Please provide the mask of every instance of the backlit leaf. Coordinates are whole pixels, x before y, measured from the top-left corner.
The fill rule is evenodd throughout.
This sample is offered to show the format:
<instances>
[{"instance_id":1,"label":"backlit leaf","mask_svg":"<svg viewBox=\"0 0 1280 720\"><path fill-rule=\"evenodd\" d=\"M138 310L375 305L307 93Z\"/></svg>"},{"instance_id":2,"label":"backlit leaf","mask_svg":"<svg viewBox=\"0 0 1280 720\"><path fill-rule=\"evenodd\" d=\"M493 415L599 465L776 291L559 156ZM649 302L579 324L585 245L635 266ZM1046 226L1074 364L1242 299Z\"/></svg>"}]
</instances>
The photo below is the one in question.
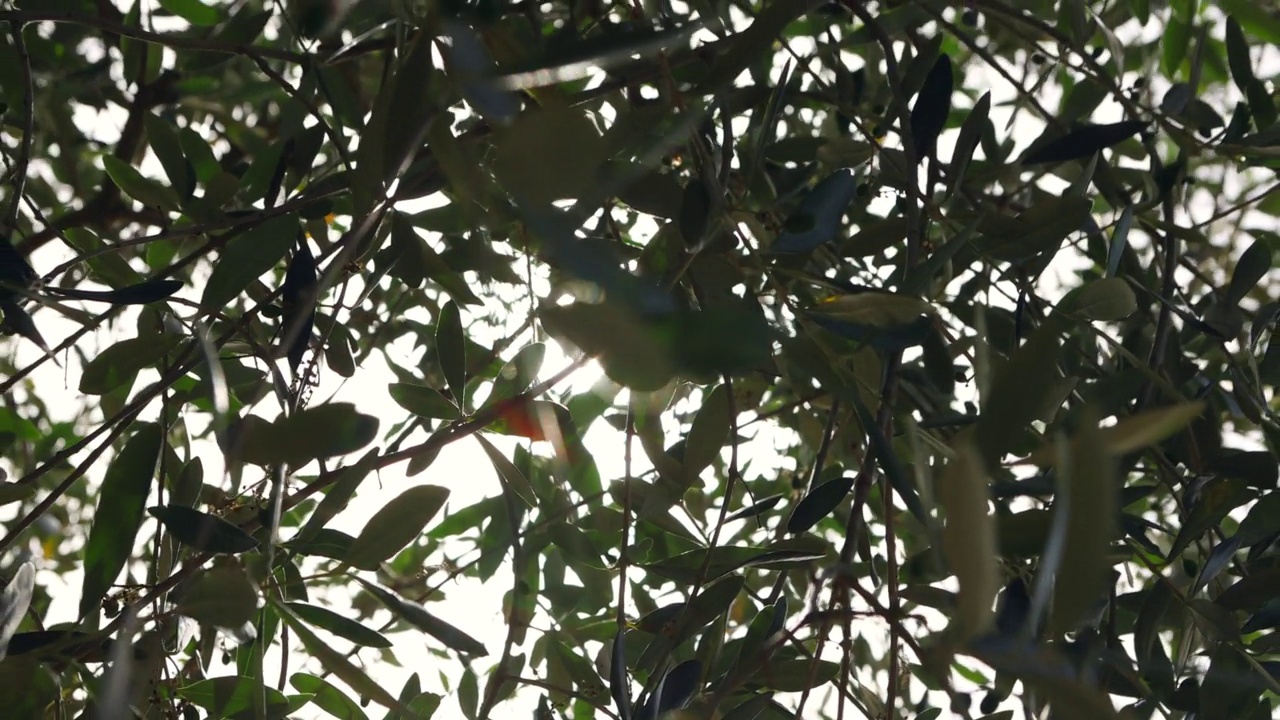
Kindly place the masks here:
<instances>
[{"instance_id":1,"label":"backlit leaf","mask_svg":"<svg viewBox=\"0 0 1280 720\"><path fill-rule=\"evenodd\" d=\"M171 504L164 506L156 506L148 509L151 515L159 519L178 542L201 552L236 554L246 552L257 547L257 541L238 527L218 516L196 510L185 505Z\"/></svg>"},{"instance_id":2,"label":"backlit leaf","mask_svg":"<svg viewBox=\"0 0 1280 720\"><path fill-rule=\"evenodd\" d=\"M371 517L349 548L345 559L349 563L360 568L375 568L381 562L387 560L416 539L422 532L426 525L442 508L449 495L449 489L430 485L418 485L405 490L386 504Z\"/></svg>"},{"instance_id":3,"label":"backlit leaf","mask_svg":"<svg viewBox=\"0 0 1280 720\"><path fill-rule=\"evenodd\" d=\"M94 515L96 521L91 525L84 551L84 574L79 613L82 618L93 613L130 558L137 533L141 525L160 454L162 439L162 429L153 423L140 423L121 451L110 463L98 492L98 499Z\"/></svg>"},{"instance_id":4,"label":"backlit leaf","mask_svg":"<svg viewBox=\"0 0 1280 720\"><path fill-rule=\"evenodd\" d=\"M992 604L1000 587L995 521L988 507L990 499L987 473L977 449L967 440L962 440L953 448L953 456L944 468L937 482L936 493L946 517L942 541L948 563L959 583L955 621L964 637L974 637L984 632L993 620Z\"/></svg>"},{"instance_id":5,"label":"backlit leaf","mask_svg":"<svg viewBox=\"0 0 1280 720\"><path fill-rule=\"evenodd\" d=\"M208 310L222 310L255 280L275 267L294 244L298 228L297 217L290 215L275 216L230 239L215 262L214 268L206 284L201 300L201 305Z\"/></svg>"}]
</instances>

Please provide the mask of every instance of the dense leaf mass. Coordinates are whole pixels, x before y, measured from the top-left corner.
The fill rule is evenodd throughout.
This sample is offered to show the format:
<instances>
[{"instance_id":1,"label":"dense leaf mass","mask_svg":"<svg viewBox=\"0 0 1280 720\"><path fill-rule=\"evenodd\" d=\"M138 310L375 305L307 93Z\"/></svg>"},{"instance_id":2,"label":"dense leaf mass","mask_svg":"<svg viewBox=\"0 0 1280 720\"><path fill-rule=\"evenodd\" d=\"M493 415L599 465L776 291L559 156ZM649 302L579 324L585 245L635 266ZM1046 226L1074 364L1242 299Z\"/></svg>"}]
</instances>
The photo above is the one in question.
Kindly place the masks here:
<instances>
[{"instance_id":1,"label":"dense leaf mass","mask_svg":"<svg viewBox=\"0 0 1280 720\"><path fill-rule=\"evenodd\" d=\"M15 718L624 718L1031 718L1253 720L1275 717L1280 696L1280 341L1277 77L1280 16L1257 0L880 0L730 0L688 3L288 0L7 0L0 10L0 716Z\"/></svg>"}]
</instances>

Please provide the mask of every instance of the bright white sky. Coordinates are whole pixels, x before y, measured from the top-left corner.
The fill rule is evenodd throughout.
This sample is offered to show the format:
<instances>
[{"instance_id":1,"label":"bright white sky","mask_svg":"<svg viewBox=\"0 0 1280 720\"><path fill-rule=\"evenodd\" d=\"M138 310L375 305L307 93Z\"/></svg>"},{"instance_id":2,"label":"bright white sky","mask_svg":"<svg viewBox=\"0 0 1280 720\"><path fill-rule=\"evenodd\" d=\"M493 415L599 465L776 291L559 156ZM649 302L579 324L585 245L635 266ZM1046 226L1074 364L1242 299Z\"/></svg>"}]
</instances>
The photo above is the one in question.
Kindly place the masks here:
<instances>
[{"instance_id":1,"label":"bright white sky","mask_svg":"<svg viewBox=\"0 0 1280 720\"><path fill-rule=\"evenodd\" d=\"M399 466L383 472L379 480L369 479L349 508L330 525L354 535L380 506L410 484L431 483L451 489L450 507L459 508L500 492L491 464L473 440L463 440L445 449L429 470L408 480ZM510 574L501 570L486 586L464 578L445 586L446 599L431 606L431 611L476 637L490 649L491 657L476 664L481 672L496 662L505 634L500 598L511 586ZM356 403L361 411L380 416L385 431L406 415L391 399L386 388L395 379L376 353L347 381L326 370L312 400L312 405L331 399ZM447 695L438 718L461 717L437 671L457 672L458 664L442 662L425 652L424 643L434 642L413 631L391 635L400 666L378 662L376 653L365 650L360 659L376 664L373 675L386 687L397 692L410 672L419 671L424 688ZM45 363L31 378L50 407L69 417L83 404L94 401L78 394L79 363L74 355L59 357L68 368L65 372ZM585 437L606 482L622 476L622 434L599 421ZM46 623L74 621L80 588L79 574L62 577L44 570L37 580L54 598ZM766 433L743 450L751 462L751 477L775 477L796 470L793 461L773 451L787 437ZM998 128L1003 127L1009 111L1000 105L1015 93L998 75L969 68L968 87L988 82L993 96L992 118ZM78 125L100 140L110 143L117 136L121 120L118 111L101 114L79 107L75 118ZM1042 290L1050 297L1079 265L1079 257L1064 252L1042 279ZM47 340L53 346L77 329L74 324L53 313L42 310L38 319ZM53 242L31 259L41 273L72 256L68 250ZM220 453L207 443L197 450L205 462L206 482L217 482L221 468ZM505 704L497 717L527 717L537 696L528 692L522 699ZM557 391L588 389L601 375L594 366L577 373ZM19 368L39 359L42 354L29 343L10 341ZM405 341L389 351L402 367L416 367L420 356ZM133 333L135 313L125 313L113 337L93 336L102 346ZM550 342L542 376L547 377L569 361L555 344ZM1119 104L1108 101L1100 107L1093 120L1103 123L1121 118ZM884 631L882 624L869 620L865 636L878 648ZM1017 130L1023 146L1036 136L1041 128L1020 124ZM1212 206L1200 197L1192 212L1199 220L1210 214ZM1044 90L1039 97L1046 107L1056 107L1058 99L1054 90ZM274 417L279 410L269 398L257 410L267 418ZM272 653L267 660L269 678L278 675L278 653ZM941 140L941 153L948 154L956 132L948 131ZM153 158L143 167L145 173L164 177ZM302 718L326 716L312 705L297 715ZM328 598L334 609L343 614L349 606L340 598ZM1148 38L1161 31L1155 20L1140 31ZM648 464L637 447L636 472L648 470ZM509 450L515 442L508 438L492 438L499 447ZM140 536L153 537L155 526L148 520ZM532 337L515 343L503 357L508 358ZM199 287L190 287L182 295L198 299ZM546 295L546 281L536 280L538 295ZM90 358L101 349L82 341ZM793 45L801 57L810 49L798 42ZM369 715L381 718L382 710L371 705ZM1122 35L1135 35L1140 28L1126 27ZM139 388L154 378L143 377L134 385ZM8 518L15 508L0 510L0 517ZM68 543L59 552L74 552ZM103 464L92 479L99 480ZM204 423L193 419L198 430ZM527 309L527 300L516 306Z\"/></svg>"}]
</instances>

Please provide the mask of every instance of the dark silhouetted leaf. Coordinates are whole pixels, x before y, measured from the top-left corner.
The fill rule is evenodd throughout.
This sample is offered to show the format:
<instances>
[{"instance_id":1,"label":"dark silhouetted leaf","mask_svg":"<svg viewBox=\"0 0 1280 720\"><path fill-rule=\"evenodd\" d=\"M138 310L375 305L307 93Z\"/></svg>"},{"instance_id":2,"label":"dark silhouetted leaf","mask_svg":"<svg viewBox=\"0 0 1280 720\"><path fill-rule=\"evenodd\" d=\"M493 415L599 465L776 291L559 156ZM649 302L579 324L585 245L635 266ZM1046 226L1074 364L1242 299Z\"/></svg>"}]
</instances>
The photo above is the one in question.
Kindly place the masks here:
<instances>
[{"instance_id":1,"label":"dark silhouetted leaf","mask_svg":"<svg viewBox=\"0 0 1280 720\"><path fill-rule=\"evenodd\" d=\"M1146 121L1130 120L1111 124L1087 125L1071 131L1060 137L1042 144L1037 141L1020 162L1024 165L1064 162L1070 160L1086 158L1102 150L1132 137L1147 127Z\"/></svg>"},{"instance_id":2,"label":"dark silhouetted leaf","mask_svg":"<svg viewBox=\"0 0 1280 720\"><path fill-rule=\"evenodd\" d=\"M1272 250L1270 244L1262 239L1254 241L1242 254L1237 263L1226 291L1226 302L1233 304L1237 304L1265 277L1272 267Z\"/></svg>"},{"instance_id":3,"label":"dark silhouetted leaf","mask_svg":"<svg viewBox=\"0 0 1280 720\"><path fill-rule=\"evenodd\" d=\"M114 290L102 291L90 291L74 289L50 288L51 293L74 299L102 302L118 305L143 305L166 299L176 293L184 284L177 280L158 279L146 281Z\"/></svg>"},{"instance_id":4,"label":"dark silhouetted leaf","mask_svg":"<svg viewBox=\"0 0 1280 720\"><path fill-rule=\"evenodd\" d=\"M112 155L101 156L105 171L113 183L128 196L149 207L170 211L176 210L179 206L178 196L173 189L144 176L128 163Z\"/></svg>"},{"instance_id":5,"label":"dark silhouetted leaf","mask_svg":"<svg viewBox=\"0 0 1280 720\"><path fill-rule=\"evenodd\" d=\"M812 251L819 246L834 239L840 231L843 214L856 193L857 182L850 170L838 170L820 182L808 193L798 209L788 218L784 230L774 241L769 250L776 253L800 253Z\"/></svg>"},{"instance_id":6,"label":"dark silhouetted leaf","mask_svg":"<svg viewBox=\"0 0 1280 720\"><path fill-rule=\"evenodd\" d=\"M174 538L197 551L227 554L235 554L249 551L257 547L257 542L240 528L219 517L182 505L170 504L148 508L148 512L162 522Z\"/></svg>"},{"instance_id":7,"label":"dark silhouetted leaf","mask_svg":"<svg viewBox=\"0 0 1280 720\"><path fill-rule=\"evenodd\" d=\"M442 307L436 320L435 333L436 352L440 365L454 399L461 406L465 406L466 355L465 336L456 302L450 301Z\"/></svg>"},{"instance_id":8,"label":"dark silhouetted leaf","mask_svg":"<svg viewBox=\"0 0 1280 720\"><path fill-rule=\"evenodd\" d=\"M951 97L953 90L953 73L951 59L947 54L941 53L925 79L910 113L910 130L919 163L925 157L934 155L938 136L945 127L951 107Z\"/></svg>"},{"instance_id":9,"label":"dark silhouetted leaf","mask_svg":"<svg viewBox=\"0 0 1280 720\"><path fill-rule=\"evenodd\" d=\"M488 653L483 644L455 627L437 618L420 605L402 599L385 589L357 577L359 583L395 615L459 653L474 657L485 657Z\"/></svg>"},{"instance_id":10,"label":"dark silhouetted leaf","mask_svg":"<svg viewBox=\"0 0 1280 720\"><path fill-rule=\"evenodd\" d=\"M621 720L631 720L631 707L629 683L627 676L627 670L625 640L625 629L620 627L614 636L611 652L610 675L610 693Z\"/></svg>"},{"instance_id":11,"label":"dark silhouetted leaf","mask_svg":"<svg viewBox=\"0 0 1280 720\"><path fill-rule=\"evenodd\" d=\"M1243 92L1247 92L1247 88L1255 79L1248 43L1240 24L1234 17L1228 17L1226 22L1225 31L1227 58L1232 77L1237 87Z\"/></svg>"},{"instance_id":12,"label":"dark silhouetted leaf","mask_svg":"<svg viewBox=\"0 0 1280 720\"><path fill-rule=\"evenodd\" d=\"M1083 285L1069 293L1059 304L1059 309L1064 312L1077 314L1089 320L1106 322L1119 320L1132 314L1137 308L1137 300L1134 292L1127 282L1119 278L1110 277L1092 281Z\"/></svg>"},{"instance_id":13,"label":"dark silhouetted leaf","mask_svg":"<svg viewBox=\"0 0 1280 720\"><path fill-rule=\"evenodd\" d=\"M781 692L800 692L828 683L836 676L840 667L838 663L824 660L800 658L773 660L756 666L754 674L750 677L750 681L767 688Z\"/></svg>"},{"instance_id":14,"label":"dark silhouetted leaf","mask_svg":"<svg viewBox=\"0 0 1280 720\"><path fill-rule=\"evenodd\" d=\"M300 237L281 288L281 301L283 310L280 327L283 333L293 333L289 336L282 336L281 340L287 343L286 352L291 371L296 375L304 355L311 343L314 323L317 283L317 267L306 237Z\"/></svg>"},{"instance_id":15,"label":"dark silhouetted leaf","mask_svg":"<svg viewBox=\"0 0 1280 720\"><path fill-rule=\"evenodd\" d=\"M712 200L706 185L696 178L689 181L685 186L682 192L679 216L679 226L680 233L687 246L694 247L699 245L707 231L710 220Z\"/></svg>"},{"instance_id":16,"label":"dark silhouetted leaf","mask_svg":"<svg viewBox=\"0 0 1280 720\"><path fill-rule=\"evenodd\" d=\"M854 476L844 476L822 484L814 488L799 501L787 523L787 532L794 534L805 533L833 511L848 494L854 484Z\"/></svg>"},{"instance_id":17,"label":"dark silhouetted leaf","mask_svg":"<svg viewBox=\"0 0 1280 720\"><path fill-rule=\"evenodd\" d=\"M666 673L653 693L642 708L636 708L635 717L639 720L655 720L669 711L684 708L696 693L701 684L702 666L701 662L695 659L681 663Z\"/></svg>"},{"instance_id":18,"label":"dark silhouetted leaf","mask_svg":"<svg viewBox=\"0 0 1280 720\"><path fill-rule=\"evenodd\" d=\"M726 523L742 519L759 516L771 510L779 504L784 496L781 494L776 494L761 499L728 515L725 521Z\"/></svg>"},{"instance_id":19,"label":"dark silhouetted leaf","mask_svg":"<svg viewBox=\"0 0 1280 720\"><path fill-rule=\"evenodd\" d=\"M695 478L719 456L722 447L729 438L731 427L729 388L725 385L718 385L707 393L700 409L695 417L685 444L683 463L689 478Z\"/></svg>"},{"instance_id":20,"label":"dark silhouetted leaf","mask_svg":"<svg viewBox=\"0 0 1280 720\"><path fill-rule=\"evenodd\" d=\"M962 184L966 173L975 153L988 120L991 103L990 92L986 92L975 104L960 128L959 136L953 150L950 164L949 191L953 194Z\"/></svg>"}]
</instances>

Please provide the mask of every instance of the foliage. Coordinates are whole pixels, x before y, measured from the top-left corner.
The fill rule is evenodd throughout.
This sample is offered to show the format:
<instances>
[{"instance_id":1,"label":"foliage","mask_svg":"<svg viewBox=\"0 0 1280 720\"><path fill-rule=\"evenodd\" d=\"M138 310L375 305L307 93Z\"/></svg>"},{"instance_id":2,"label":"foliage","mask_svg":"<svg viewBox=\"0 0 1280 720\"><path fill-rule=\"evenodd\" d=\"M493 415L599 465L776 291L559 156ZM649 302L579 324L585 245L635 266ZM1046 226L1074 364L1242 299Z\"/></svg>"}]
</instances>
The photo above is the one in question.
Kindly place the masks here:
<instances>
[{"instance_id":1,"label":"foliage","mask_svg":"<svg viewBox=\"0 0 1280 720\"><path fill-rule=\"evenodd\" d=\"M0 694L8 717L289 717L490 718L521 712L572 718L1023 717L1272 718L1280 691L1280 612L1276 296L1276 14L1246 0L808 2L796 0L624 4L303 0L11 0L0 4L4 155L0 309L7 332L0 429L9 481L0 485ZM498 479L477 503L454 501L469 472L437 458L458 442L477 443ZM504 641L494 644L485 620L440 599L455 580L503 597ZM336 520L355 502L377 510L349 533ZM341 401L324 396L347 378L365 390ZM50 362L64 366L72 399L59 395ZM384 680L397 663L414 669L404 687ZM607 377L589 388L574 380L595 366ZM67 584L78 609L54 596Z\"/></svg>"}]
</instances>

